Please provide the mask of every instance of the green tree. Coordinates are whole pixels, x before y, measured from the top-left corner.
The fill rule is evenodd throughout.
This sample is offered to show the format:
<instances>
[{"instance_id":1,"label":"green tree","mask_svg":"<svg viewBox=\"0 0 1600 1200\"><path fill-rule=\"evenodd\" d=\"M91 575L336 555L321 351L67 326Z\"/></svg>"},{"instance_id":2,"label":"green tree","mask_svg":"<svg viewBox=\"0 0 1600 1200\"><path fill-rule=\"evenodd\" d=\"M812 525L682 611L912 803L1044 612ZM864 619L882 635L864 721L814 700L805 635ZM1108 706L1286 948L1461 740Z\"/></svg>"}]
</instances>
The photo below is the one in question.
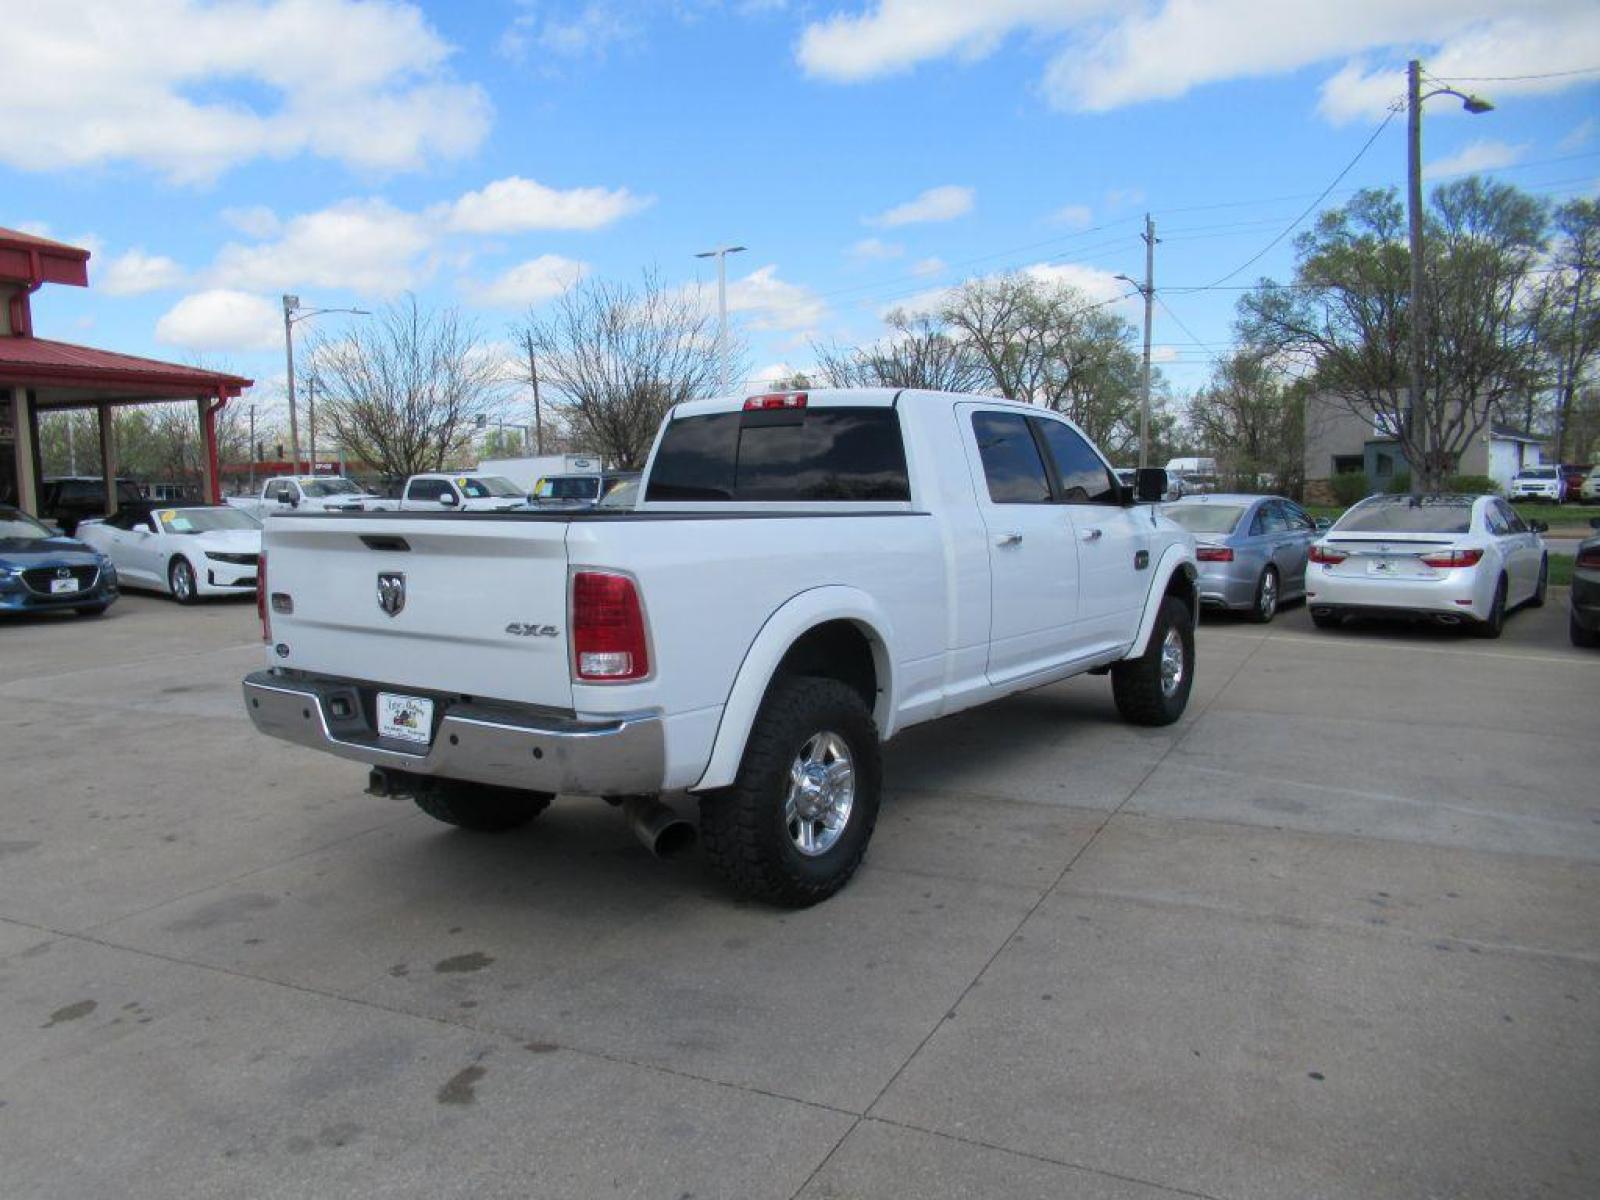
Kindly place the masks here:
<instances>
[{"instance_id":1,"label":"green tree","mask_svg":"<svg viewBox=\"0 0 1600 1200\"><path fill-rule=\"evenodd\" d=\"M1600 347L1600 297L1597 293L1597 274L1600 270L1600 202L1590 199L1577 199L1559 207L1554 214L1554 248L1549 268L1537 296L1539 344L1547 360L1547 371L1553 387L1554 449L1557 461L1565 461L1573 446L1572 429L1576 415L1575 404L1585 383L1590 383Z\"/></svg>"},{"instance_id":2,"label":"green tree","mask_svg":"<svg viewBox=\"0 0 1600 1200\"><path fill-rule=\"evenodd\" d=\"M1243 345L1228 357L1216 363L1209 382L1191 397L1186 412L1189 428L1205 453L1218 459L1222 473L1242 488L1251 489L1265 481L1275 490L1297 494L1303 486L1304 423L1303 384L1289 376L1266 348Z\"/></svg>"}]
</instances>

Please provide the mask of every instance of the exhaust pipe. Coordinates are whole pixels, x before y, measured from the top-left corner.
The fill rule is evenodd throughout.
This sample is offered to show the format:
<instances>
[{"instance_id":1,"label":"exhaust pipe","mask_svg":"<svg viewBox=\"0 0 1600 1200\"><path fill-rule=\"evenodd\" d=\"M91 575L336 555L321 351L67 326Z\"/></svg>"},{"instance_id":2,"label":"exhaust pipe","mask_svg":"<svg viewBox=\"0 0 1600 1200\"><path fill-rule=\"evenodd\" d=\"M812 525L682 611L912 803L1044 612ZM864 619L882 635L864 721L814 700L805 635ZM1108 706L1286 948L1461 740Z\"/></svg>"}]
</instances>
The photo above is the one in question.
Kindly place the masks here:
<instances>
[{"instance_id":1,"label":"exhaust pipe","mask_svg":"<svg viewBox=\"0 0 1600 1200\"><path fill-rule=\"evenodd\" d=\"M695 826L680 816L654 796L648 795L627 796L622 805L625 819L631 831L654 856L664 859L676 858L692 848L697 838Z\"/></svg>"}]
</instances>

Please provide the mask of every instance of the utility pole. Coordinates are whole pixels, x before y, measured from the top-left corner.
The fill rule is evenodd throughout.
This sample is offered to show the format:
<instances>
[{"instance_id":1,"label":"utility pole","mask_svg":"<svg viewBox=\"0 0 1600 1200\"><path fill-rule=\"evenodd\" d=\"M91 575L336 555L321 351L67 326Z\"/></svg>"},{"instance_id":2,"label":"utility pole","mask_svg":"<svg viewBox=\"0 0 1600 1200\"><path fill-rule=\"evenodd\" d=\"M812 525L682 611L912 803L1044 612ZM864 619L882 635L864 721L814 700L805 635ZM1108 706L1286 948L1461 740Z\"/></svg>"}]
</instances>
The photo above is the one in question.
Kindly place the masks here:
<instances>
[{"instance_id":1,"label":"utility pole","mask_svg":"<svg viewBox=\"0 0 1600 1200\"><path fill-rule=\"evenodd\" d=\"M1411 495L1420 495L1424 489L1424 474L1431 483L1433 472L1443 465L1433 461L1434 450L1424 402L1424 350L1426 343L1427 308L1425 303L1424 238L1422 194L1421 123L1423 102L1436 95L1447 94L1461 99L1466 113L1477 115L1493 110L1493 105L1483 98L1441 86L1425 94L1421 91L1422 71L1420 60L1412 59L1407 67L1408 153L1408 178L1407 199L1409 224L1410 310L1409 382L1404 436L1421 462L1410 462Z\"/></svg>"},{"instance_id":2,"label":"utility pole","mask_svg":"<svg viewBox=\"0 0 1600 1200\"><path fill-rule=\"evenodd\" d=\"M314 476L316 472L316 421L315 398L316 376L310 375L307 382L309 445L309 474Z\"/></svg>"},{"instance_id":3,"label":"utility pole","mask_svg":"<svg viewBox=\"0 0 1600 1200\"><path fill-rule=\"evenodd\" d=\"M293 324L294 314L299 305L299 296L284 294L282 298L286 349L287 393L290 423L291 455L290 475L297 475L300 455L295 389L295 377L293 353Z\"/></svg>"},{"instance_id":4,"label":"utility pole","mask_svg":"<svg viewBox=\"0 0 1600 1200\"><path fill-rule=\"evenodd\" d=\"M69 410L66 415L66 423L69 457L69 475L77 476L77 469L75 449L75 411Z\"/></svg>"},{"instance_id":5,"label":"utility pole","mask_svg":"<svg viewBox=\"0 0 1600 1200\"><path fill-rule=\"evenodd\" d=\"M716 258L718 266L718 294L719 306L718 353L720 368L720 393L726 395L730 389L730 376L726 291L726 255L746 251L745 246L720 246L713 250L697 253L696 258Z\"/></svg>"},{"instance_id":6,"label":"utility pole","mask_svg":"<svg viewBox=\"0 0 1600 1200\"><path fill-rule=\"evenodd\" d=\"M255 469L259 448L256 439L256 405L252 403L248 406L249 418L249 446L248 450L249 464L249 493L254 495L256 491L255 482Z\"/></svg>"},{"instance_id":7,"label":"utility pole","mask_svg":"<svg viewBox=\"0 0 1600 1200\"><path fill-rule=\"evenodd\" d=\"M523 331L533 395L535 423L535 454L541 456L544 452L543 443L541 403L535 350L531 331Z\"/></svg>"},{"instance_id":8,"label":"utility pole","mask_svg":"<svg viewBox=\"0 0 1600 1200\"><path fill-rule=\"evenodd\" d=\"M1143 284L1124 274L1120 274L1114 277L1128 283L1142 295L1144 303L1143 356L1142 365L1142 388L1139 431L1139 468L1149 466L1149 428L1151 404L1151 365L1154 293L1154 248L1159 240L1155 234L1155 225L1151 215L1146 213L1145 232L1141 235L1146 244L1146 270Z\"/></svg>"}]
</instances>

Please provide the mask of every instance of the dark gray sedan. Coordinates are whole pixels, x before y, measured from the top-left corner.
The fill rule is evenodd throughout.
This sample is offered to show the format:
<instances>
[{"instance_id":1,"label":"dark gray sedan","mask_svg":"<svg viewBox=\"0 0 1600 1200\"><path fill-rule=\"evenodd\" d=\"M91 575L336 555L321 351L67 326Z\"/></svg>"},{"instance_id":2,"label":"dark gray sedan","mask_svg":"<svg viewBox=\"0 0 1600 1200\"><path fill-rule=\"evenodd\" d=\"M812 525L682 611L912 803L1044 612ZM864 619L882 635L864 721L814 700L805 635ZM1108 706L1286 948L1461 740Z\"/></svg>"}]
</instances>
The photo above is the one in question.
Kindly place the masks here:
<instances>
[{"instance_id":1,"label":"dark gray sedan","mask_svg":"<svg viewBox=\"0 0 1600 1200\"><path fill-rule=\"evenodd\" d=\"M1256 622L1269 622L1283 601L1304 596L1308 548L1329 521L1312 519L1296 502L1280 497L1237 494L1208 494L1187 497L1161 507L1163 514L1193 534L1197 540L1200 598L1203 607L1243 612Z\"/></svg>"}]
</instances>

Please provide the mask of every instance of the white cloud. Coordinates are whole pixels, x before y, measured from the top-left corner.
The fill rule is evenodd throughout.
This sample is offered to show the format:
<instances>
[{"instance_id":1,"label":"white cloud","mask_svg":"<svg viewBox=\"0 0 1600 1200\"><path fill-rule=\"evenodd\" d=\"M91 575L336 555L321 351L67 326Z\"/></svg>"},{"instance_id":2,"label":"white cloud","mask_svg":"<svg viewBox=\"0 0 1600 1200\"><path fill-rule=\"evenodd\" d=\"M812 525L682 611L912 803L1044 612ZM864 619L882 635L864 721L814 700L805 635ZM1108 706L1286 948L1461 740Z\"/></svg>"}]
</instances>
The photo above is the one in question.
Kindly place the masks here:
<instances>
[{"instance_id":1,"label":"white cloud","mask_svg":"<svg viewBox=\"0 0 1600 1200\"><path fill-rule=\"evenodd\" d=\"M767 265L740 279L728 280L728 307L731 312L749 313L749 325L756 330L804 331L816 328L826 316L827 306L810 288L779 279L776 265Z\"/></svg>"},{"instance_id":2,"label":"white cloud","mask_svg":"<svg viewBox=\"0 0 1600 1200\"><path fill-rule=\"evenodd\" d=\"M574 59L588 58L603 59L612 47L632 41L639 36L639 27L609 3L593 2L569 16L540 17L530 0L522 0L522 10L503 32L497 44L498 54L519 63L525 62L535 48L545 55Z\"/></svg>"},{"instance_id":3,"label":"white cloud","mask_svg":"<svg viewBox=\"0 0 1600 1200\"><path fill-rule=\"evenodd\" d=\"M383 200L348 201L286 221L278 239L249 245L232 243L223 247L208 275L217 286L246 288L261 291L307 287L341 288L377 295L392 295L416 284L426 272L423 260L435 234L423 217L397 209Z\"/></svg>"},{"instance_id":4,"label":"white cloud","mask_svg":"<svg viewBox=\"0 0 1600 1200\"><path fill-rule=\"evenodd\" d=\"M1198 86L1231 79L1266 76L1378 51L1409 54L1422 46L1432 75L1519 75L1579 69L1600 61L1600 21L1595 20L1592 0L1520 0L1511 16L1503 0L1275 0L1268 5L1258 0L1034 0L859 0L854 10L810 23L800 38L796 56L810 74L842 83L878 78L946 57L976 59L992 53L1009 35L1032 35L1058 47L1044 73L1043 92L1052 105L1068 111L1097 112L1145 101L1178 97ZM1333 77L1323 97L1322 110L1335 121L1381 111L1404 87L1390 67L1371 77L1357 64ZM1500 94L1550 92L1594 82L1592 77L1496 82Z\"/></svg>"},{"instance_id":5,"label":"white cloud","mask_svg":"<svg viewBox=\"0 0 1600 1200\"><path fill-rule=\"evenodd\" d=\"M475 233L509 233L536 230L596 230L650 206L652 198L635 196L625 188L611 189L592 187L563 190L552 189L533 180L512 176L490 183L481 190L465 193L451 206L446 219L452 230Z\"/></svg>"},{"instance_id":6,"label":"white cloud","mask_svg":"<svg viewBox=\"0 0 1600 1200\"><path fill-rule=\"evenodd\" d=\"M1064 285L1078 290L1091 302L1115 301L1126 297L1128 285L1116 279L1113 273L1097 267L1074 263L1037 263L1020 268L1014 272L1045 285ZM930 289L879 307L880 317L897 309L912 314L930 314L939 310L959 290L960 284Z\"/></svg>"},{"instance_id":7,"label":"white cloud","mask_svg":"<svg viewBox=\"0 0 1600 1200\"><path fill-rule=\"evenodd\" d=\"M467 291L477 303L494 307L525 307L539 304L563 294L589 273L588 264L552 254L546 254L512 267L487 283L468 285Z\"/></svg>"},{"instance_id":8,"label":"white cloud","mask_svg":"<svg viewBox=\"0 0 1600 1200\"><path fill-rule=\"evenodd\" d=\"M889 228L918 223L943 222L958 218L972 211L975 201L975 190L969 187L946 185L926 190L910 201L893 207L878 215L867 219L867 223Z\"/></svg>"},{"instance_id":9,"label":"white cloud","mask_svg":"<svg viewBox=\"0 0 1600 1200\"><path fill-rule=\"evenodd\" d=\"M146 254L141 248L135 248L109 261L102 276L96 281L96 288L112 296L135 295L182 286L186 273L173 259L163 256Z\"/></svg>"},{"instance_id":10,"label":"white cloud","mask_svg":"<svg viewBox=\"0 0 1600 1200\"><path fill-rule=\"evenodd\" d=\"M244 351L272 349L282 345L282 310L279 304L262 296L229 289L216 289L185 296L157 321L156 338L163 343L197 351Z\"/></svg>"},{"instance_id":11,"label":"white cloud","mask_svg":"<svg viewBox=\"0 0 1600 1200\"><path fill-rule=\"evenodd\" d=\"M224 209L220 215L224 222L241 233L254 238L268 238L278 233L281 227L281 222L275 212L265 204L256 206L236 207Z\"/></svg>"},{"instance_id":12,"label":"white cloud","mask_svg":"<svg viewBox=\"0 0 1600 1200\"><path fill-rule=\"evenodd\" d=\"M1146 194L1142 189L1135 187L1109 189L1106 193L1105 204L1108 209L1115 210L1142 204L1146 198Z\"/></svg>"},{"instance_id":13,"label":"white cloud","mask_svg":"<svg viewBox=\"0 0 1600 1200\"><path fill-rule=\"evenodd\" d=\"M852 258L864 261L881 261L901 257L905 251L904 246L894 243L887 243L880 239L873 237L858 241L850 247L849 254Z\"/></svg>"},{"instance_id":14,"label":"white cloud","mask_svg":"<svg viewBox=\"0 0 1600 1200\"><path fill-rule=\"evenodd\" d=\"M1591 141L1596 131L1597 123L1595 119L1591 117L1582 121L1560 140L1557 144L1557 149L1563 152L1571 152L1579 149Z\"/></svg>"},{"instance_id":15,"label":"white cloud","mask_svg":"<svg viewBox=\"0 0 1600 1200\"><path fill-rule=\"evenodd\" d=\"M182 182L204 181L249 160L311 154L365 170L413 169L473 152L488 133L492 106L481 87L452 80L446 65L453 51L413 4L398 0L258 0L252 3L205 3L200 0L80 0L11 7L0 44L0 74L8 83L8 131L0 143L0 162L26 170L57 170L124 162L150 167Z\"/></svg>"},{"instance_id":16,"label":"white cloud","mask_svg":"<svg viewBox=\"0 0 1600 1200\"><path fill-rule=\"evenodd\" d=\"M1527 144L1514 145L1494 140L1478 140L1468 144L1454 154L1426 164L1424 170L1426 176L1434 178L1498 170L1514 164L1523 158L1528 148Z\"/></svg>"},{"instance_id":17,"label":"white cloud","mask_svg":"<svg viewBox=\"0 0 1600 1200\"><path fill-rule=\"evenodd\" d=\"M936 256L919 259L911 268L911 273L916 276L928 276L938 274L946 269L946 264L944 260Z\"/></svg>"},{"instance_id":18,"label":"white cloud","mask_svg":"<svg viewBox=\"0 0 1600 1200\"><path fill-rule=\"evenodd\" d=\"M1090 206L1079 204L1069 204L1058 209L1051 215L1051 220L1056 223L1061 224L1073 229L1086 229L1092 224L1093 214Z\"/></svg>"}]
</instances>

